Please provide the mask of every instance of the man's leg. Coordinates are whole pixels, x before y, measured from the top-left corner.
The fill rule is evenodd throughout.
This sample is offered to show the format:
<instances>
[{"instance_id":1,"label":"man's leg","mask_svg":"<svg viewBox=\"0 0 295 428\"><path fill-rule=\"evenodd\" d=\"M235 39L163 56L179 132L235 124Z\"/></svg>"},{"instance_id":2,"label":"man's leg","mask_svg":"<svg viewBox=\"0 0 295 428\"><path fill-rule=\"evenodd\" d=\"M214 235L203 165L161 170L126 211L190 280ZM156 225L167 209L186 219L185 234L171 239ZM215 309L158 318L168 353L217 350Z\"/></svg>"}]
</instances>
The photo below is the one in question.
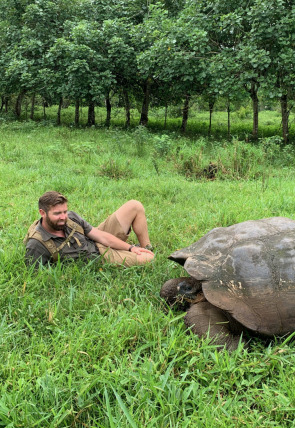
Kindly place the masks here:
<instances>
[{"instance_id":1,"label":"man's leg","mask_svg":"<svg viewBox=\"0 0 295 428\"><path fill-rule=\"evenodd\" d=\"M130 200L124 204L115 212L116 216L124 231L128 235L131 226L139 241L140 246L144 248L145 247L150 244L147 222L143 205L138 201L134 200Z\"/></svg>"},{"instance_id":2,"label":"man's leg","mask_svg":"<svg viewBox=\"0 0 295 428\"><path fill-rule=\"evenodd\" d=\"M131 227L132 227L138 238L141 247L144 247L150 244L147 227L147 223L143 206L141 203L135 200L130 200L119 208L116 212L111 215L103 222L97 228L112 234L124 241L128 240L128 236ZM149 262L154 259L154 254L149 252L143 252L139 255L132 252L121 250L116 250L105 247L101 244L97 244L100 252L107 261L111 263L122 264L128 267L135 265L140 265Z\"/></svg>"}]
</instances>

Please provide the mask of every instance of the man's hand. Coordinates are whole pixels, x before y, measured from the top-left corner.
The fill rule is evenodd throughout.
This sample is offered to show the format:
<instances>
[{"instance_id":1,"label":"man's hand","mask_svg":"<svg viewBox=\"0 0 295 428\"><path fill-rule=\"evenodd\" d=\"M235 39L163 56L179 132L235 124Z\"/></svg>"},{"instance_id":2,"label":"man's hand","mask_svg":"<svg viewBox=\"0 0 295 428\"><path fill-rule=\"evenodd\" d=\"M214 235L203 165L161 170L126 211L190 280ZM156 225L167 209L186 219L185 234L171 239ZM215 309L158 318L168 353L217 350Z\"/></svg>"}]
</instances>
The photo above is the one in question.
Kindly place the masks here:
<instances>
[{"instance_id":1,"label":"man's hand","mask_svg":"<svg viewBox=\"0 0 295 428\"><path fill-rule=\"evenodd\" d=\"M148 253L152 255L154 254L153 252L145 248L134 246L131 248L131 252L136 253L134 254L141 255L143 253Z\"/></svg>"},{"instance_id":2,"label":"man's hand","mask_svg":"<svg viewBox=\"0 0 295 428\"><path fill-rule=\"evenodd\" d=\"M130 244L126 242L121 240L115 236L107 232L99 230L99 229L93 227L91 231L87 234L87 238L88 237L94 241L112 249L129 251L130 245ZM138 255L142 255L143 253L147 253L152 255L155 254L151 251L144 248L133 246L130 251Z\"/></svg>"},{"instance_id":3,"label":"man's hand","mask_svg":"<svg viewBox=\"0 0 295 428\"><path fill-rule=\"evenodd\" d=\"M134 246L130 250L130 244L124 241L109 233L100 230L96 228L92 228L92 230L86 235L91 239L96 242L101 244L106 247L109 247L115 250L123 250L133 252L136 256L138 266L151 261L154 257L154 253L148 249Z\"/></svg>"}]
</instances>

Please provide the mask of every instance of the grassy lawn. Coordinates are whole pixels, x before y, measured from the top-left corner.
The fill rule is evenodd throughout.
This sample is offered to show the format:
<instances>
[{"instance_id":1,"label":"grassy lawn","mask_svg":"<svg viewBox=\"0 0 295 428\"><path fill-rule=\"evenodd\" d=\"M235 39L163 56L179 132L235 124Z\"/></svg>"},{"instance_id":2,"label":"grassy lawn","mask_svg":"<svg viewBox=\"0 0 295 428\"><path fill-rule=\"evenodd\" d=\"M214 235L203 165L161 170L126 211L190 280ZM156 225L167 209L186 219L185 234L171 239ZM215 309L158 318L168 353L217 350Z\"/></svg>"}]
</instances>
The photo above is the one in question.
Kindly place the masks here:
<instances>
[{"instance_id":1,"label":"grassy lawn","mask_svg":"<svg viewBox=\"0 0 295 428\"><path fill-rule=\"evenodd\" d=\"M180 107L175 113L175 108L171 107L168 111L167 121L165 126L165 113L164 108L154 108L149 111L149 121L148 125L151 130L172 130L179 133L182 120ZM242 107L236 111L232 111L230 116L231 124L231 135L239 137L243 139L251 139L252 129L252 114L251 105L246 108ZM269 137L275 135L282 136L281 117L281 113L279 108L276 110L263 110L259 112L259 138ZM193 108L190 110L186 133L189 136L208 136L209 116L209 112ZM211 133L214 138L218 138L227 137L227 112L218 110L213 112L212 119L212 128ZM114 125L124 127L125 123L124 112L122 108L113 107L111 115L111 124ZM70 125L74 123L74 108L71 106L61 110L61 123ZM106 117L106 109L103 107L96 107L96 124L103 127ZM289 117L289 140L294 142L295 138L295 127L294 129L295 115L291 110ZM46 119L56 124L57 106L46 108ZM140 116L140 112L136 109L131 109L131 126L135 127L139 124ZM87 123L87 118L88 110L86 106L80 109L80 124L84 127ZM34 118L39 121L44 119L44 114L42 106L36 106ZM30 112L23 110L22 119L28 118Z\"/></svg>"},{"instance_id":2,"label":"grassy lawn","mask_svg":"<svg viewBox=\"0 0 295 428\"><path fill-rule=\"evenodd\" d=\"M192 243L216 226L225 226L246 220L275 216L285 216L295 219L295 201L294 154L292 146L281 150L271 139L255 146L235 141L228 143L221 140L190 139L174 134L153 133L138 128L128 132L116 129L78 129L23 122L12 122L1 125L0 144L1 207L0 226L0 308L1 312L0 325L0 426L11 427L248 427L294 427L295 407L295 358L293 341L286 337L272 340L252 339L248 351L241 347L233 353L217 352L207 339L200 339L185 330L182 312L169 311L159 297L159 289L167 279L183 275L183 269L167 259L171 252ZM119 268L97 262L60 264L34 272L25 266L22 240L30 224L38 217L37 200L46 190L57 190L65 194L70 202L69 207L95 226L128 199L139 199L145 206L152 244L156 247L156 260L146 267ZM216 179L208 180L204 171L210 162L215 162L218 168Z\"/></svg>"}]
</instances>

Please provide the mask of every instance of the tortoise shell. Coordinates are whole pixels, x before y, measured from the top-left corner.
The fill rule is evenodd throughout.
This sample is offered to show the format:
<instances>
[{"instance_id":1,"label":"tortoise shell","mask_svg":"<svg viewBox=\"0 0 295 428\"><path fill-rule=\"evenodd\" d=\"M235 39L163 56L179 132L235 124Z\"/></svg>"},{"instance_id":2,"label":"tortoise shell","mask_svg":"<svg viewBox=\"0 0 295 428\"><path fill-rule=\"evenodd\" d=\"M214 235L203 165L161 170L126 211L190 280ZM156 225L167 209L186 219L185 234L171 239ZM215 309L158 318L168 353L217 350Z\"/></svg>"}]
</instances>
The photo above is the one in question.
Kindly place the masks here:
<instances>
[{"instance_id":1,"label":"tortoise shell","mask_svg":"<svg viewBox=\"0 0 295 428\"><path fill-rule=\"evenodd\" d=\"M208 301L215 306L227 312L244 326L256 332L268 335L282 335L295 330L295 221L285 217L275 217L266 219L247 221L227 227L221 227L213 229L199 240L190 246L173 253L169 258L183 265L186 271L194 278L202 282L203 293Z\"/></svg>"}]
</instances>

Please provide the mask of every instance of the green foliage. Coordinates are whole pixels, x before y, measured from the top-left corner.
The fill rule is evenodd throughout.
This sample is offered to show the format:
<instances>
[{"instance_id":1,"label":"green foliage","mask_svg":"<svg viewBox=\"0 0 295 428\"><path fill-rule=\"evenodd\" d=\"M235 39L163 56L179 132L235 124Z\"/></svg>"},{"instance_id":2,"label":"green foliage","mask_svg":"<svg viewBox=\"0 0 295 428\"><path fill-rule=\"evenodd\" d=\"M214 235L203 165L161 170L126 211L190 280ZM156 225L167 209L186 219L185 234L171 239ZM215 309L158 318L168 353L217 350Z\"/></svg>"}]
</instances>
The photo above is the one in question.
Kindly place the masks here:
<instances>
[{"instance_id":1,"label":"green foliage","mask_svg":"<svg viewBox=\"0 0 295 428\"><path fill-rule=\"evenodd\" d=\"M188 178L200 178L202 175L204 167L203 164L203 145L198 148L194 146L184 145L176 148L172 156L172 160L176 171Z\"/></svg>"},{"instance_id":2,"label":"green foliage","mask_svg":"<svg viewBox=\"0 0 295 428\"><path fill-rule=\"evenodd\" d=\"M100 166L98 173L98 175L112 179L118 180L121 179L130 179L133 177L133 173L130 167L130 163L129 161L124 165L120 164L118 160L110 159L105 163Z\"/></svg>"},{"instance_id":3,"label":"green foliage","mask_svg":"<svg viewBox=\"0 0 295 428\"><path fill-rule=\"evenodd\" d=\"M201 139L194 144L183 144L175 148L171 159L176 170L181 174L190 179L217 179L257 179L269 174L273 166L277 166L286 167L293 163L295 154L293 146L282 146L282 140L278 137L271 137L262 139L259 146L243 142L235 139L230 144L226 141L220 142L215 141L213 145L209 140Z\"/></svg>"},{"instance_id":4,"label":"green foliage","mask_svg":"<svg viewBox=\"0 0 295 428\"><path fill-rule=\"evenodd\" d=\"M61 103L64 98L76 106L75 125L79 122L79 106L102 106L106 99L112 101L114 94L120 94L120 105L125 107L126 127L130 126L130 110L136 105L141 112L140 123L148 123L149 106L165 107L175 119L183 114L178 107L183 101L201 96L203 105L216 105L222 96L225 101L224 110L236 103L244 103L237 114L240 119L247 118L250 111L245 106L253 101L253 125L247 134L257 140L260 136L258 118L259 102L262 98L267 101L281 103L282 111L282 129L275 132L282 132L285 144L289 142L289 130L288 115L295 94L294 57L294 5L287 0L273 1L270 8L266 0L227 2L216 0L212 3L189 1L130 1L113 0L109 2L86 0L81 2L60 0L21 1L3 0L0 6L0 65L2 72L0 78L0 94L7 110L8 101L11 111L20 119L23 100L36 97L42 98L45 117L45 106ZM89 114L89 125L95 125L95 116ZM34 117L34 107L29 114L27 103L26 116ZM185 130L186 120L184 116L181 129ZM229 128L228 134L236 135Z\"/></svg>"},{"instance_id":5,"label":"green foliage","mask_svg":"<svg viewBox=\"0 0 295 428\"><path fill-rule=\"evenodd\" d=\"M245 118L250 116L250 112L249 109L244 108L246 107L241 106L237 112L236 110L236 115L237 115L239 119L245 119Z\"/></svg>"},{"instance_id":6,"label":"green foliage","mask_svg":"<svg viewBox=\"0 0 295 428\"><path fill-rule=\"evenodd\" d=\"M216 141L212 144L211 140L200 139L194 144L188 143L187 141L174 147L172 157L167 156L167 160L173 160L176 168L180 173L188 177L206 177L206 172L202 171L211 162L215 163L220 173L218 178L226 178L227 175L232 178L251 178L258 177L263 173L263 169L273 166L278 166L287 167L294 162L294 145L283 145L280 137L274 136L260 139L259 145L254 145L234 139L231 143L225 140L220 142Z\"/></svg>"},{"instance_id":7,"label":"green foliage","mask_svg":"<svg viewBox=\"0 0 295 428\"><path fill-rule=\"evenodd\" d=\"M162 134L162 135L154 137L154 145L155 153L161 157L167 155L171 149L173 144L170 137L168 135L164 134Z\"/></svg>"},{"instance_id":8,"label":"green foliage","mask_svg":"<svg viewBox=\"0 0 295 428\"><path fill-rule=\"evenodd\" d=\"M141 126L136 127L134 131L133 132L134 141L136 149L136 152L137 156L142 157L145 155L148 144L151 136L147 128L143 126L139 125Z\"/></svg>"},{"instance_id":9,"label":"green foliage","mask_svg":"<svg viewBox=\"0 0 295 428\"><path fill-rule=\"evenodd\" d=\"M96 149L92 142L84 142L82 143L75 143L70 145L69 150L73 153L80 157L86 157L89 163L93 154L95 153ZM54 146L52 146L53 151L54 150Z\"/></svg>"}]
</instances>

